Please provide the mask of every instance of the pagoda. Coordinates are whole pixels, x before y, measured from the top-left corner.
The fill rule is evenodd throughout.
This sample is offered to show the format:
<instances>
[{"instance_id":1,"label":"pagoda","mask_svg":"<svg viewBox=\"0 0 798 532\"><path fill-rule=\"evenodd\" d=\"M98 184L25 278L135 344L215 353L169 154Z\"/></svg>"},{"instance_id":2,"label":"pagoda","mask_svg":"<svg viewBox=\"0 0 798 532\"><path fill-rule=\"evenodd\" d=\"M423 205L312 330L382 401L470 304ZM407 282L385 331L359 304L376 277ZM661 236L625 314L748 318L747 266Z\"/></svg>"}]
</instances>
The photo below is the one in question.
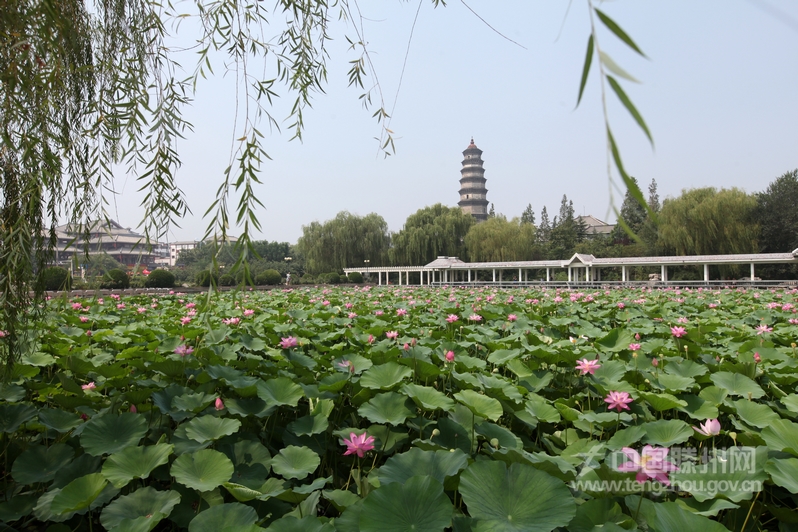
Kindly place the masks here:
<instances>
[{"instance_id":1,"label":"pagoda","mask_svg":"<svg viewBox=\"0 0 798 532\"><path fill-rule=\"evenodd\" d=\"M460 200L458 204L462 211L472 215L478 222L485 221L488 216L487 212L488 202L486 198L487 190L485 186L486 181L484 174L483 161L481 157L482 151L475 145L472 137L470 144L463 153L464 157L462 164L459 195L460 193Z\"/></svg>"}]
</instances>

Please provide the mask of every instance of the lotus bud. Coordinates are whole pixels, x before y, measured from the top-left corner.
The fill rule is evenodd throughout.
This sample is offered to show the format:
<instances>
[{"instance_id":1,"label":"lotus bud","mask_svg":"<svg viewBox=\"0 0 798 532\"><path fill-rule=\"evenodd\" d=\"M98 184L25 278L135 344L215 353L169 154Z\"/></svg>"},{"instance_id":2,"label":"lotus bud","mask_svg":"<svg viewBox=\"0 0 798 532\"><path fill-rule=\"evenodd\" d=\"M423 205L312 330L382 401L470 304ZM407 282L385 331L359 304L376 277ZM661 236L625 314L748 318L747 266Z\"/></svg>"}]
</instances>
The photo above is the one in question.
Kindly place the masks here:
<instances>
[{"instance_id":1,"label":"lotus bud","mask_svg":"<svg viewBox=\"0 0 798 532\"><path fill-rule=\"evenodd\" d=\"M433 430L431 434L431 437L436 437L440 435L440 432L437 428Z\"/></svg>"},{"instance_id":2,"label":"lotus bud","mask_svg":"<svg viewBox=\"0 0 798 532\"><path fill-rule=\"evenodd\" d=\"M500 448L499 447L499 440L496 438L492 438L490 441L491 446L496 449Z\"/></svg>"}]
</instances>

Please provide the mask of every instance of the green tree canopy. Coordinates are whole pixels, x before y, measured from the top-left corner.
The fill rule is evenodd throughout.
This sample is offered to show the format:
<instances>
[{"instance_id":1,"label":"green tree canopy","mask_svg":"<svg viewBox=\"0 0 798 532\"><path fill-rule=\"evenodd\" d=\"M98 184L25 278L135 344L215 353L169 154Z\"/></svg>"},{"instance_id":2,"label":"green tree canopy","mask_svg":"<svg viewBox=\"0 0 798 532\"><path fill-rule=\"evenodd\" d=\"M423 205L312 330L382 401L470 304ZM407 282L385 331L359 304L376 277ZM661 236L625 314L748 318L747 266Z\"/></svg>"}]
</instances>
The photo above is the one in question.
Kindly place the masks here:
<instances>
[{"instance_id":1,"label":"green tree canopy","mask_svg":"<svg viewBox=\"0 0 798 532\"><path fill-rule=\"evenodd\" d=\"M526 223L535 224L535 214L531 204L532 203L528 204L521 217L521 222Z\"/></svg>"},{"instance_id":2,"label":"green tree canopy","mask_svg":"<svg viewBox=\"0 0 798 532\"><path fill-rule=\"evenodd\" d=\"M465 213L458 207L448 207L439 203L421 209L408 217L402 230L392 236L391 258L394 264L407 265L424 265L432 261L438 256L448 256L465 257L465 250L464 239L470 228L476 223L474 217Z\"/></svg>"},{"instance_id":3,"label":"green tree canopy","mask_svg":"<svg viewBox=\"0 0 798 532\"><path fill-rule=\"evenodd\" d=\"M346 267L361 266L368 259L370 267L386 265L390 240L387 223L379 214L372 213L362 217L343 210L334 218L323 223L316 221L302 227L303 235L297 242L297 250L305 256L305 267L308 272L314 274L339 271Z\"/></svg>"},{"instance_id":4,"label":"green tree canopy","mask_svg":"<svg viewBox=\"0 0 798 532\"><path fill-rule=\"evenodd\" d=\"M788 252L798 248L798 169L785 173L770 184L767 189L756 196L757 204L756 218L761 226L761 251L766 252Z\"/></svg>"},{"instance_id":5,"label":"green tree canopy","mask_svg":"<svg viewBox=\"0 0 798 532\"><path fill-rule=\"evenodd\" d=\"M586 238L586 227L584 223L581 219L577 219L574 214L573 202L568 200L565 194L562 199L559 214L553 221L549 237L549 246L548 257L556 259L565 259L570 257L574 252L575 246Z\"/></svg>"},{"instance_id":6,"label":"green tree canopy","mask_svg":"<svg viewBox=\"0 0 798 532\"><path fill-rule=\"evenodd\" d=\"M508 221L502 214L472 226L465 238L465 242L469 260L478 262L495 261L510 261L533 260L540 258L540 254L536 244L534 224L522 223L518 218Z\"/></svg>"},{"instance_id":7,"label":"green tree canopy","mask_svg":"<svg viewBox=\"0 0 798 532\"><path fill-rule=\"evenodd\" d=\"M737 188L717 190L710 187L685 190L678 198L665 200L660 211L659 244L665 253L679 255L691 255L753 253L757 252L760 227L755 217L757 202L756 198Z\"/></svg>"},{"instance_id":8,"label":"green tree canopy","mask_svg":"<svg viewBox=\"0 0 798 532\"><path fill-rule=\"evenodd\" d=\"M638 234L648 218L647 212L644 206L639 203L629 190L626 191L619 215L619 220L616 226L613 230L610 236L612 240L624 244L632 243L633 237L627 233L626 228L623 227L624 223L633 234ZM631 180L637 185L637 179L631 176Z\"/></svg>"}]
</instances>

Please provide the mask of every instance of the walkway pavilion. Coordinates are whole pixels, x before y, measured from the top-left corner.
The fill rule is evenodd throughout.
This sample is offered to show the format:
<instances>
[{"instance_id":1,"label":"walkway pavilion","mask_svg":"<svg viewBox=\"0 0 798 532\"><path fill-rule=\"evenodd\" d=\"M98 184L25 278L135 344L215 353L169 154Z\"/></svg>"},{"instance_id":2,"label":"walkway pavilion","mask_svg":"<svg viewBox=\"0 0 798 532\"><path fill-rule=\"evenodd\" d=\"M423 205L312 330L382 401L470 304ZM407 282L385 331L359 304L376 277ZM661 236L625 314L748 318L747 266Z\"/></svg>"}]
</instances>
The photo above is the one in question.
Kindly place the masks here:
<instances>
[{"instance_id":1,"label":"walkway pavilion","mask_svg":"<svg viewBox=\"0 0 798 532\"><path fill-rule=\"evenodd\" d=\"M570 259L562 260L466 263L455 257L440 257L425 266L363 267L344 268L345 273L357 272L376 276L377 285L390 284L409 285L411 273L418 273L417 282L421 285L446 284L494 284L505 286L563 283L554 281L555 273L567 271L567 285L577 284L651 282L652 279L631 279L631 269L637 267L656 267L659 271L658 278L654 277L655 281L665 284L669 283L669 268L677 266L695 266L703 269L703 281L693 281L702 284L727 284L728 280L710 279L710 266L727 265L740 265L748 268L749 274L744 280L751 282L756 280L756 266L767 264L798 264L798 249L788 253L775 253L720 255L599 258L586 254L574 254ZM602 272L610 268L620 270L621 281L602 281ZM691 284L681 280L679 284Z\"/></svg>"}]
</instances>

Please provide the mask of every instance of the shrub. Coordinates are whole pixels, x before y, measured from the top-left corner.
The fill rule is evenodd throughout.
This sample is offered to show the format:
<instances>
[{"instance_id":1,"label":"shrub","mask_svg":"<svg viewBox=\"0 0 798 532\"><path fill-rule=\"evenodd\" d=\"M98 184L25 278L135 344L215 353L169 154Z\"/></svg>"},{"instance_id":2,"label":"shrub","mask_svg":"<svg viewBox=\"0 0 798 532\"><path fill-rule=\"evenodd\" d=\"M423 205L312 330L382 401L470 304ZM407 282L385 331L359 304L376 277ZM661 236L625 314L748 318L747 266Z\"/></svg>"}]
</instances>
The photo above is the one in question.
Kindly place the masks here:
<instances>
[{"instance_id":1,"label":"shrub","mask_svg":"<svg viewBox=\"0 0 798 532\"><path fill-rule=\"evenodd\" d=\"M320 275L318 281L321 282L331 284L338 284L341 282L339 274L335 272L331 272L324 274Z\"/></svg>"},{"instance_id":2,"label":"shrub","mask_svg":"<svg viewBox=\"0 0 798 532\"><path fill-rule=\"evenodd\" d=\"M196 280L196 284L201 287L207 287L211 286L211 281L213 278L213 284L218 284L218 276L214 273L209 270L201 270L197 275Z\"/></svg>"},{"instance_id":3,"label":"shrub","mask_svg":"<svg viewBox=\"0 0 798 532\"><path fill-rule=\"evenodd\" d=\"M309 274L304 274L299 280L300 284L313 284L317 281L316 280L313 276Z\"/></svg>"},{"instance_id":4,"label":"shrub","mask_svg":"<svg viewBox=\"0 0 798 532\"><path fill-rule=\"evenodd\" d=\"M129 288L130 284L128 273L120 269L111 269L104 274L101 280L100 288L105 289L124 289Z\"/></svg>"},{"instance_id":5,"label":"shrub","mask_svg":"<svg viewBox=\"0 0 798 532\"><path fill-rule=\"evenodd\" d=\"M282 276L278 271L273 269L269 269L264 271L257 275L255 281L257 285L275 285L280 284L282 280Z\"/></svg>"},{"instance_id":6,"label":"shrub","mask_svg":"<svg viewBox=\"0 0 798 532\"><path fill-rule=\"evenodd\" d=\"M144 288L146 285L146 276L139 274L133 274L130 278L129 284L130 288Z\"/></svg>"},{"instance_id":7,"label":"shrub","mask_svg":"<svg viewBox=\"0 0 798 532\"><path fill-rule=\"evenodd\" d=\"M219 285L229 287L227 286L232 286L236 284L236 280L234 276L228 273L224 273L219 278Z\"/></svg>"},{"instance_id":8,"label":"shrub","mask_svg":"<svg viewBox=\"0 0 798 532\"><path fill-rule=\"evenodd\" d=\"M70 290L71 280L71 274L66 268L54 266L46 268L43 273L43 281L44 289L49 291L66 290Z\"/></svg>"},{"instance_id":9,"label":"shrub","mask_svg":"<svg viewBox=\"0 0 798 532\"><path fill-rule=\"evenodd\" d=\"M156 269L150 273L145 282L145 286L149 288L172 288L175 284L175 275L169 271L162 269Z\"/></svg>"},{"instance_id":10,"label":"shrub","mask_svg":"<svg viewBox=\"0 0 798 532\"><path fill-rule=\"evenodd\" d=\"M357 272L350 272L347 277L349 282L357 284L359 284L363 282L363 277L361 273Z\"/></svg>"}]
</instances>

